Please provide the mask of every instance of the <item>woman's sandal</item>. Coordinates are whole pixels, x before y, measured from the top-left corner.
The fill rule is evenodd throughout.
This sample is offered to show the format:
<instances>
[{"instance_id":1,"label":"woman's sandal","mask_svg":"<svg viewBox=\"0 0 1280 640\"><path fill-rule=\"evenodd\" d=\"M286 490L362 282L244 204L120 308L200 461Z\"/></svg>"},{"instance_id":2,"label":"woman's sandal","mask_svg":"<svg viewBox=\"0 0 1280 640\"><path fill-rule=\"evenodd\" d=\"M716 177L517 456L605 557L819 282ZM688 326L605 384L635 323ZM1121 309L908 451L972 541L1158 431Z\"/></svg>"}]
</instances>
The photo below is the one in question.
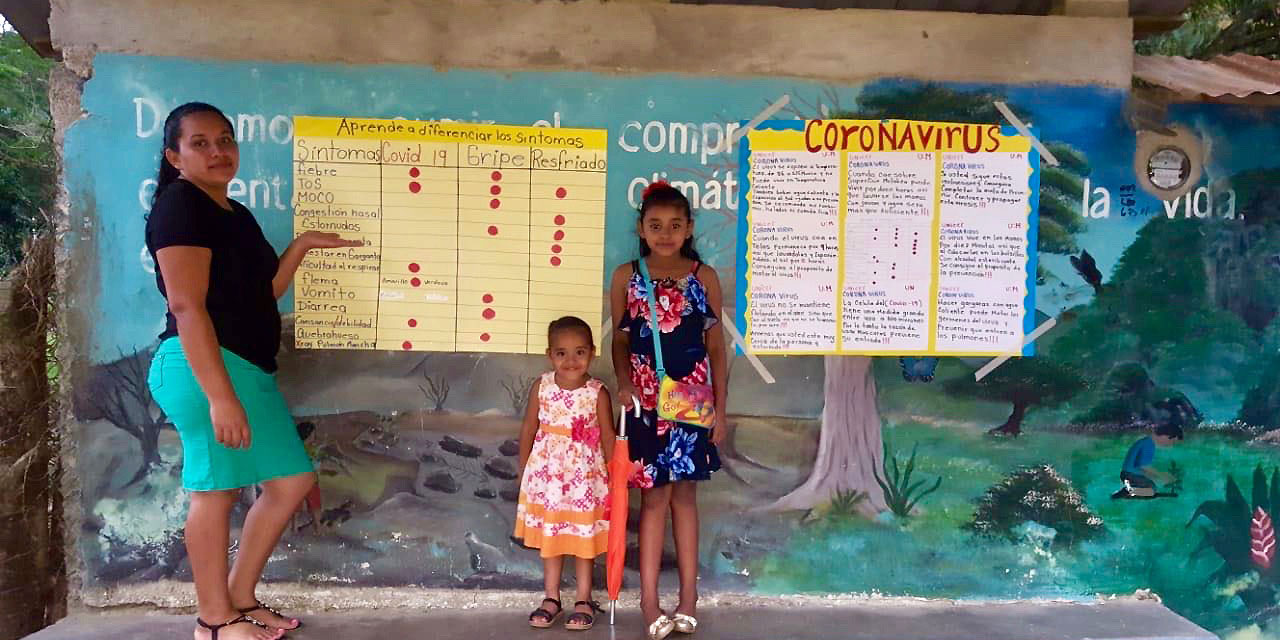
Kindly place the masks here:
<instances>
[{"instance_id":1,"label":"woman's sandal","mask_svg":"<svg viewBox=\"0 0 1280 640\"><path fill-rule=\"evenodd\" d=\"M566 618L565 625L566 629L574 631L584 631L592 628L594 621L594 616L588 613L575 611ZM576 601L574 606L588 605L593 611L603 613L603 610L597 602L593 601Z\"/></svg>"},{"instance_id":2,"label":"woman's sandal","mask_svg":"<svg viewBox=\"0 0 1280 640\"><path fill-rule=\"evenodd\" d=\"M265 625L248 615L255 611L266 611L278 617L292 620L295 626L291 627L279 627L285 631L292 631L297 630L303 627L303 622L296 618L288 618L274 609L256 600L255 606L239 609L237 609L237 612L262 626L269 628L277 628Z\"/></svg>"},{"instance_id":3,"label":"woman's sandal","mask_svg":"<svg viewBox=\"0 0 1280 640\"><path fill-rule=\"evenodd\" d=\"M693 634L696 630L698 623L697 619L692 616L679 613L673 614L674 631L685 634Z\"/></svg>"},{"instance_id":4,"label":"woman's sandal","mask_svg":"<svg viewBox=\"0 0 1280 640\"><path fill-rule=\"evenodd\" d=\"M241 613L237 618L221 624L211 625L199 618L196 619L198 625L203 628L210 631L211 635L211 640L218 640L219 632L224 628L238 624L251 624L263 628L269 628L257 621ZM278 630L283 635L284 630Z\"/></svg>"},{"instance_id":5,"label":"woman's sandal","mask_svg":"<svg viewBox=\"0 0 1280 640\"><path fill-rule=\"evenodd\" d=\"M560 600L551 598L544 598L543 603L551 602L556 605L557 609L554 613L544 607L540 607L529 614L529 625L535 628L550 628L558 617L564 612Z\"/></svg>"},{"instance_id":6,"label":"woman's sandal","mask_svg":"<svg viewBox=\"0 0 1280 640\"><path fill-rule=\"evenodd\" d=\"M674 622L664 612L652 623L647 627L647 636L648 640L664 640L674 629Z\"/></svg>"}]
</instances>

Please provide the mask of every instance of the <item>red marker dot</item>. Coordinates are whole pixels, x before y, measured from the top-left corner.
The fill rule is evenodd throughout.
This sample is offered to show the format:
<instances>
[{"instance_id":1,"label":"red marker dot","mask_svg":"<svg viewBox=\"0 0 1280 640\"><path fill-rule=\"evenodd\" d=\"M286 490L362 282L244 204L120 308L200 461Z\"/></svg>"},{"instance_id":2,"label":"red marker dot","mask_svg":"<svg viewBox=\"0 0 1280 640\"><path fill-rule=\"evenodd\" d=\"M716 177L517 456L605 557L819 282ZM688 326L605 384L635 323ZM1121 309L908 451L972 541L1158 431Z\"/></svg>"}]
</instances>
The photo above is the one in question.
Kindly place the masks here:
<instances>
[{"instance_id":1,"label":"red marker dot","mask_svg":"<svg viewBox=\"0 0 1280 640\"><path fill-rule=\"evenodd\" d=\"M413 273L417 273L420 269L420 265L417 263L410 263L408 266L409 271Z\"/></svg>"},{"instance_id":2,"label":"red marker dot","mask_svg":"<svg viewBox=\"0 0 1280 640\"><path fill-rule=\"evenodd\" d=\"M565 236L564 230L557 230L553 236L554 240L559 241L563 240Z\"/></svg>"},{"instance_id":3,"label":"red marker dot","mask_svg":"<svg viewBox=\"0 0 1280 640\"><path fill-rule=\"evenodd\" d=\"M421 185L417 182L411 182L408 187L410 192L415 193L419 193L421 189Z\"/></svg>"},{"instance_id":4,"label":"red marker dot","mask_svg":"<svg viewBox=\"0 0 1280 640\"><path fill-rule=\"evenodd\" d=\"M491 200L489 204L492 209L496 209L499 208L500 204L501 204L499 199L495 198Z\"/></svg>"},{"instance_id":5,"label":"red marker dot","mask_svg":"<svg viewBox=\"0 0 1280 640\"><path fill-rule=\"evenodd\" d=\"M414 167L409 170L410 177L416 178L420 176L420 169Z\"/></svg>"},{"instance_id":6,"label":"red marker dot","mask_svg":"<svg viewBox=\"0 0 1280 640\"><path fill-rule=\"evenodd\" d=\"M556 244L551 247L551 251L554 253L561 253L562 249L561 245Z\"/></svg>"},{"instance_id":7,"label":"red marker dot","mask_svg":"<svg viewBox=\"0 0 1280 640\"><path fill-rule=\"evenodd\" d=\"M486 333L484 333L480 335L480 340L484 342L488 342L491 338L490 334Z\"/></svg>"},{"instance_id":8,"label":"red marker dot","mask_svg":"<svg viewBox=\"0 0 1280 640\"><path fill-rule=\"evenodd\" d=\"M412 319L412 318L407 321L408 326L412 328L417 326L418 323L417 323L416 319Z\"/></svg>"},{"instance_id":9,"label":"red marker dot","mask_svg":"<svg viewBox=\"0 0 1280 640\"><path fill-rule=\"evenodd\" d=\"M501 186L495 184L495 185L491 186L490 193L495 196L501 194Z\"/></svg>"},{"instance_id":10,"label":"red marker dot","mask_svg":"<svg viewBox=\"0 0 1280 640\"><path fill-rule=\"evenodd\" d=\"M498 227L490 225L487 230L489 235L494 236L498 235L499 231Z\"/></svg>"},{"instance_id":11,"label":"red marker dot","mask_svg":"<svg viewBox=\"0 0 1280 640\"><path fill-rule=\"evenodd\" d=\"M490 320L494 319L496 316L496 312L492 309L485 309L482 314L485 319Z\"/></svg>"},{"instance_id":12,"label":"red marker dot","mask_svg":"<svg viewBox=\"0 0 1280 640\"><path fill-rule=\"evenodd\" d=\"M415 277L416 278L412 278L410 282L413 287L418 287L422 284L420 279Z\"/></svg>"},{"instance_id":13,"label":"red marker dot","mask_svg":"<svg viewBox=\"0 0 1280 640\"><path fill-rule=\"evenodd\" d=\"M491 177L493 181L500 181L502 178L502 173L499 171L496 171L492 172Z\"/></svg>"},{"instance_id":14,"label":"red marker dot","mask_svg":"<svg viewBox=\"0 0 1280 640\"><path fill-rule=\"evenodd\" d=\"M563 187L561 187L556 190L556 197L562 199L567 196L567 190Z\"/></svg>"},{"instance_id":15,"label":"red marker dot","mask_svg":"<svg viewBox=\"0 0 1280 640\"><path fill-rule=\"evenodd\" d=\"M552 265L557 267L561 265L561 260L558 256L553 256L550 261Z\"/></svg>"},{"instance_id":16,"label":"red marker dot","mask_svg":"<svg viewBox=\"0 0 1280 640\"><path fill-rule=\"evenodd\" d=\"M494 301L494 297L490 294L485 294L482 299L482 301L486 304L492 303Z\"/></svg>"},{"instance_id":17,"label":"red marker dot","mask_svg":"<svg viewBox=\"0 0 1280 640\"><path fill-rule=\"evenodd\" d=\"M562 215L557 215L554 219L555 225L564 225L566 221L565 217Z\"/></svg>"},{"instance_id":18,"label":"red marker dot","mask_svg":"<svg viewBox=\"0 0 1280 640\"><path fill-rule=\"evenodd\" d=\"M412 349L413 344L409 341L405 341L402 345L403 350L408 350Z\"/></svg>"}]
</instances>

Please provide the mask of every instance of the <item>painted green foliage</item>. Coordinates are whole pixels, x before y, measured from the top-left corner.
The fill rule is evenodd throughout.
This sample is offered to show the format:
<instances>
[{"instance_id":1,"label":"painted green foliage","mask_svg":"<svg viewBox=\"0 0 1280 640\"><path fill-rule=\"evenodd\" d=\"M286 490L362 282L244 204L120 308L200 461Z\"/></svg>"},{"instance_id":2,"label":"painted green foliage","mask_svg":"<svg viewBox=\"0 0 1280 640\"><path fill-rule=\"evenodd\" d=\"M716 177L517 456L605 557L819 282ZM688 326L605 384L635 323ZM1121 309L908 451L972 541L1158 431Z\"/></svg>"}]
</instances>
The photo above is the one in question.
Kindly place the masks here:
<instances>
[{"instance_id":1,"label":"painted green foliage","mask_svg":"<svg viewBox=\"0 0 1280 640\"><path fill-rule=\"evenodd\" d=\"M1021 433L1022 423L1029 409L1037 406L1050 407L1055 406L1069 399L1088 386L1088 381L1074 367L1063 362L1043 357L1014 359L1002 365L979 381L968 375L946 381L943 387L947 393L960 397L1007 402L1013 405L1012 412L1004 424L992 431L996 433L1016 436Z\"/></svg>"},{"instance_id":2,"label":"painted green foliage","mask_svg":"<svg viewBox=\"0 0 1280 640\"><path fill-rule=\"evenodd\" d=\"M1134 242L1125 249L1107 282L1089 304L1069 310L1049 351L1051 357L1075 363L1082 370L1110 377L1114 369L1134 362L1142 366L1158 389L1153 394L1176 397L1175 388L1193 397L1197 414L1217 415L1220 422L1235 414L1251 424L1274 426L1280 406L1274 374L1275 346L1280 346L1280 328L1273 326L1280 304L1280 264L1270 265L1280 248L1280 216L1274 212L1278 198L1274 169L1242 172L1226 180L1240 204L1236 219L1169 217L1159 214L1141 228ZM1090 398L1093 409L1078 417L1085 422L1114 419L1124 403L1114 395ZM1103 386L1104 396L1115 387Z\"/></svg>"},{"instance_id":3,"label":"painted green foliage","mask_svg":"<svg viewBox=\"0 0 1280 640\"><path fill-rule=\"evenodd\" d=\"M1247 500L1233 476L1227 474L1224 500L1206 500L1197 508L1187 526L1192 526L1202 517L1209 522L1201 541L1192 554L1199 554L1211 549L1222 558L1222 565L1209 579L1221 583L1234 581L1237 594L1250 611L1254 612L1275 606L1279 573L1276 569L1274 528L1272 523L1276 515L1280 515L1280 469L1273 469L1269 481L1262 465L1258 465L1253 472L1251 502Z\"/></svg>"},{"instance_id":4,"label":"painted green foliage","mask_svg":"<svg viewBox=\"0 0 1280 640\"><path fill-rule=\"evenodd\" d=\"M1054 529L1057 533L1054 539L1055 544L1071 544L1077 541L1095 538L1104 532L1104 522L1089 510L1082 497L1053 467L1044 464L1022 468L1010 474L989 489L977 502L974 519L964 527L981 535L999 536L1011 539L1016 537L1015 528L1029 521Z\"/></svg>"},{"instance_id":5,"label":"painted green foliage","mask_svg":"<svg viewBox=\"0 0 1280 640\"><path fill-rule=\"evenodd\" d=\"M910 456L905 465L900 466L896 452L890 451L888 441L883 442L883 476L879 473L875 473L876 482L883 491L886 503L894 515L901 517L909 517L913 509L924 497L940 488L943 480L941 476L937 477L935 482L927 488L928 480L922 479L912 483L912 477L915 470L918 443L913 446Z\"/></svg>"}]
</instances>

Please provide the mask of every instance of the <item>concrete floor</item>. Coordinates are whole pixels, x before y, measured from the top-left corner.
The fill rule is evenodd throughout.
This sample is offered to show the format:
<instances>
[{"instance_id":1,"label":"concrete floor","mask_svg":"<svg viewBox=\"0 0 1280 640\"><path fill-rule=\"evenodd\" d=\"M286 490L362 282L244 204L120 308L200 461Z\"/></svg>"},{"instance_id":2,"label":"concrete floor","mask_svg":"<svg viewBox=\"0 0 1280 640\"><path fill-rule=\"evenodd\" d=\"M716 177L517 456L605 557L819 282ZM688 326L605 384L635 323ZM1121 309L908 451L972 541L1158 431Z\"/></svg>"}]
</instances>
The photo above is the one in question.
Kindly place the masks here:
<instances>
[{"instance_id":1,"label":"concrete floor","mask_svg":"<svg viewBox=\"0 0 1280 640\"><path fill-rule=\"evenodd\" d=\"M1122 599L1090 603L1032 602L1019 603L965 604L927 601L859 604L851 606L748 607L738 606L707 606L700 613L699 639L884 640L1213 640L1217 637L1150 600ZM506 640L513 637L555 639L600 638L638 640L644 637L640 615L634 607L619 608L616 626L609 627L607 613L597 619L595 628L586 632L568 632L561 626L547 631L528 628L523 610L482 608L421 612L408 609L356 610L345 613L330 612L303 616L308 627L287 637L302 639L391 640L454 638ZM188 615L128 612L124 613L80 613L31 636L29 640L166 640L190 638L194 619Z\"/></svg>"}]
</instances>

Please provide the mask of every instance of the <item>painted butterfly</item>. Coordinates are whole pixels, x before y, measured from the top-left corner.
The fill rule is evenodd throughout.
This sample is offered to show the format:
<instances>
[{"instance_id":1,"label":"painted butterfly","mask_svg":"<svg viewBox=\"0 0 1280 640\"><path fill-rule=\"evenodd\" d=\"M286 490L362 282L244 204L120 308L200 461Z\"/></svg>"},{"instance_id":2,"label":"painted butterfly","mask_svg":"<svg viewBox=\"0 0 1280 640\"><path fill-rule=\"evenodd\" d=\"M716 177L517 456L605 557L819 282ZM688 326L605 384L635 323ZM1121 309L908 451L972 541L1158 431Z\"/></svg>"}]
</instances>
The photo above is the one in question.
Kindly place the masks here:
<instances>
[{"instance_id":1,"label":"painted butterfly","mask_svg":"<svg viewBox=\"0 0 1280 640\"><path fill-rule=\"evenodd\" d=\"M934 374L940 358L934 357L900 357L899 360L904 380L911 382L931 382L934 378Z\"/></svg>"}]
</instances>

